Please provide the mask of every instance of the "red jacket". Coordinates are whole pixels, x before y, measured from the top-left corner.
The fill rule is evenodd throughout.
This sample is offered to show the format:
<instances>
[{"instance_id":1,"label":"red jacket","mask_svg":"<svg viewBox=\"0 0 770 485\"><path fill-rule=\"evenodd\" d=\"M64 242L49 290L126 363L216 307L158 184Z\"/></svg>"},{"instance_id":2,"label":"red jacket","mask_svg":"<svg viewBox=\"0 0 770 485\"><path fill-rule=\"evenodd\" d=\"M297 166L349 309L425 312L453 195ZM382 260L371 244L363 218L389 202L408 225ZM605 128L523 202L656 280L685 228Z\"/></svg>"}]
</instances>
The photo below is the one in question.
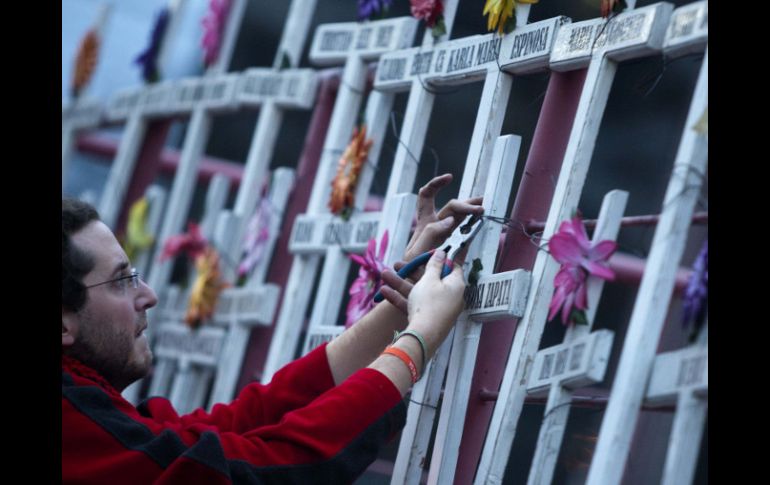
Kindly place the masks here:
<instances>
[{"instance_id":1,"label":"red jacket","mask_svg":"<svg viewBox=\"0 0 770 485\"><path fill-rule=\"evenodd\" d=\"M180 417L165 398L150 398L135 408L94 370L69 357L62 358L62 483L95 484L174 484L277 483L326 484L349 483L359 476L376 457L381 447L405 425L406 407L397 389L382 373L368 368L359 370L339 386L334 385L323 345L278 371L269 385L254 383L247 386L230 405L216 404L210 414L201 409Z\"/></svg>"}]
</instances>

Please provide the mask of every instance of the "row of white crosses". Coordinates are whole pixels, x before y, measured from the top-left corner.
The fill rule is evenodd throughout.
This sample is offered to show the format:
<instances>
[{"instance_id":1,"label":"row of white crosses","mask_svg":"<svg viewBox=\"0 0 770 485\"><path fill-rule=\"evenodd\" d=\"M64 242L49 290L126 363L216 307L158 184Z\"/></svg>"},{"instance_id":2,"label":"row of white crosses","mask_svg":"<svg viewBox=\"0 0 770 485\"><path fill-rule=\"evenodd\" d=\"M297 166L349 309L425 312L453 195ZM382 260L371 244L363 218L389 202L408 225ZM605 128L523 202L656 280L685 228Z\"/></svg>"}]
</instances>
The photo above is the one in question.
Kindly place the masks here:
<instances>
[{"instance_id":1,"label":"row of white crosses","mask_svg":"<svg viewBox=\"0 0 770 485\"><path fill-rule=\"evenodd\" d=\"M643 276L629 322L626 336L587 480L587 484L619 483L622 478L641 404L645 398L657 403L676 402L676 409L661 483L667 485L692 483L696 466L707 409L708 385L708 353L707 322L703 327L695 344L678 351L655 355L673 292L675 273L680 263L695 205L700 193L707 167L708 145L707 133L696 131L695 126L708 110L708 2L702 1L677 9L672 18L664 48L667 55L673 56L706 50L696 84L658 222Z\"/></svg>"},{"instance_id":2,"label":"row of white crosses","mask_svg":"<svg viewBox=\"0 0 770 485\"><path fill-rule=\"evenodd\" d=\"M294 174L292 169L278 168L275 173L268 200L273 210L269 219L269 236L262 258L247 280L243 287L225 289L219 298L211 323L193 331L181 323L190 297L175 286L170 286L159 316L155 342L156 364L149 395L167 395L179 412L189 412L196 408L230 400L234 392L250 329L255 325L269 325L275 312L279 290L275 284L264 284L264 279L275 244L285 205L293 184ZM228 189L223 177L225 183L211 189L209 194L216 190L221 196L207 208L202 224L202 233L218 246L228 239L232 232L234 219L222 213ZM208 401L206 396L213 379L213 387ZM213 232L210 222L214 222Z\"/></svg>"},{"instance_id":3,"label":"row of white crosses","mask_svg":"<svg viewBox=\"0 0 770 485\"><path fill-rule=\"evenodd\" d=\"M175 188L179 186L177 180L195 177L197 166L190 167L189 159L198 157L206 140L210 123L206 112L210 107L199 101L205 96L215 108L223 103L216 98L228 99L213 86L198 79L166 81L145 87L128 88L117 93L108 105L106 114L109 121L125 123L117 153L108 177L99 206L100 215L106 224L114 228L117 223L128 185L135 166L139 150L145 137L149 119L191 115L175 181ZM246 6L245 0L236 0L231 5L226 24L223 32L217 61L207 69L204 78L210 79L226 71L231 59L237 35ZM172 190L168 209L173 210L184 201L184 195L180 195L178 190ZM168 217L165 217L163 228L167 226ZM164 39L163 47L168 44L168 39Z\"/></svg>"},{"instance_id":4,"label":"row of white crosses","mask_svg":"<svg viewBox=\"0 0 770 485\"><path fill-rule=\"evenodd\" d=\"M589 328L571 329L560 346L536 352L553 290L552 282L559 265L545 253L539 253L535 263L527 308L514 339L476 477L476 483L501 483L526 393L549 389L546 418L540 433L534 461L530 472L529 483L550 483L568 412L567 406L556 407L570 402L570 393L575 387L600 380L605 372L611 346L611 336L603 332L588 333ZM618 61L652 54L661 50L672 12L671 4L657 3L644 8L628 10L609 21L598 19L575 23L563 29L559 34L551 61L552 69L583 64L590 59L589 68L543 236L546 241L552 236L560 222L567 219L577 206L586 176L599 126ZM616 441L606 448L602 457L603 471L597 471L593 464L588 483L619 483L625 461L619 459ZM553 365L570 365L570 360L562 360L576 355L579 348L583 353L574 374L567 373L554 377ZM645 387L645 376L625 377L634 381L631 385ZM597 299L601 287L594 283L592 299ZM624 438L630 442L632 429L625 428ZM613 386L612 396L623 391ZM620 217L621 209L608 209ZM647 327L643 330L657 336L656 332ZM593 463L600 459L598 448ZM606 469L615 467L612 474ZM600 442L607 437L600 434Z\"/></svg>"},{"instance_id":5,"label":"row of white crosses","mask_svg":"<svg viewBox=\"0 0 770 485\"><path fill-rule=\"evenodd\" d=\"M165 292L153 317L155 329L153 334L155 359L153 373L149 391L151 395L170 397L173 403L181 405L180 413L192 410L187 408L189 402L197 402L203 399L211 373L210 369L204 366L214 364L225 333L219 328L204 327L198 332L192 333L181 323L184 318L189 296L174 285L170 285ZM217 216L224 207L231 183L223 175L215 175L210 182L206 197L203 217L199 224L202 236L209 240L217 240L223 225L218 223Z\"/></svg>"},{"instance_id":6,"label":"row of white crosses","mask_svg":"<svg viewBox=\"0 0 770 485\"><path fill-rule=\"evenodd\" d=\"M385 230L389 230L390 242L385 261L392 261L398 250L405 248L416 197L411 194L402 194L387 201L382 213L361 213L369 192L393 101L393 96L375 92L369 96L365 113L367 136L374 141L356 188L354 214L346 222L330 213L327 205L331 191L330 185L336 171L338 160L349 142L358 114L367 80L367 61L375 61L384 53L410 46L416 31L417 21L410 16L362 23L354 22L321 25L316 31L310 53L311 62L322 65L344 64L339 90L334 106L306 213L297 217L288 248L295 256L285 290L279 315L265 364L262 381L269 382L276 371L293 359L316 277L321 256L324 255L324 263L308 330L305 349L331 339L343 331L343 326L334 326L345 290L339 279L347 275L350 262L344 251L362 252L371 238L380 240ZM391 225L379 223L387 218Z\"/></svg>"},{"instance_id":7,"label":"row of white crosses","mask_svg":"<svg viewBox=\"0 0 770 485\"><path fill-rule=\"evenodd\" d=\"M177 221L186 215L191 200L197 173L198 161L202 153L210 126L206 105L200 102L205 94L214 101L216 108L222 105L216 101L225 96L203 82L194 79L175 82L168 81L147 87L129 88L118 93L108 105L106 114L109 121L126 121L116 156L111 168L98 209L103 221L115 230L128 185L135 167L139 149L144 139L149 116L170 117L192 113L190 119L171 193L164 209L164 217L155 239L156 245L149 251L151 264L146 281L159 294L162 305L166 295L165 287L170 271L170 263L162 264L157 262L164 242L171 236L181 230L185 220ZM245 0L236 0L231 5L222 37L217 60L206 72L206 77L212 78L226 71L231 59L237 35L245 9ZM138 402L142 382L138 381L124 390L123 395L129 401ZM151 330L148 337L154 338ZM165 46L169 39L164 39Z\"/></svg>"},{"instance_id":8,"label":"row of white crosses","mask_svg":"<svg viewBox=\"0 0 770 485\"><path fill-rule=\"evenodd\" d=\"M208 136L212 115L218 112L258 106L262 108L248 156L234 211L217 212L219 230L214 240L225 263L237 261L240 256L241 241L250 217L254 211L273 151L283 109L310 109L314 101L317 83L315 73L308 69L278 69L285 57L292 66L298 64L309 21L307 13L315 8L315 0L296 0L292 4L273 67L248 69L242 73L218 74L209 72L205 78L183 80L175 85L153 87L155 103L147 103L151 112L173 113L179 108L192 110L192 115L164 224L157 239L161 242L182 229L190 204L200 158ZM232 398L251 326L271 324L277 301L278 289L276 285L262 285L287 198L293 183L293 170L284 169L276 171L270 198L272 231L268 245L270 253L243 289L227 289L222 294L213 323L229 327L221 345L212 344L204 346L216 353L191 370L195 375L192 379L179 378L190 383L174 387L179 392L171 391L172 401L184 407L202 405L204 393L214 371L212 361L218 368L210 403L226 401ZM163 297L170 273L171 264L155 264L148 281ZM169 356L186 355L185 349L192 348L179 338L163 339L164 348L178 344L182 346L164 353ZM190 340L198 339L176 319L177 328L165 324L164 331L174 332ZM235 268L222 264L222 273L228 281L235 281ZM166 371L152 391L163 391L167 378ZM186 296L164 305L179 306L186 300ZM207 330L209 340L220 338L215 331ZM236 28L239 23L230 18L227 27ZM159 244L154 253L159 255L161 248ZM257 312L253 305L261 305Z\"/></svg>"}]
</instances>

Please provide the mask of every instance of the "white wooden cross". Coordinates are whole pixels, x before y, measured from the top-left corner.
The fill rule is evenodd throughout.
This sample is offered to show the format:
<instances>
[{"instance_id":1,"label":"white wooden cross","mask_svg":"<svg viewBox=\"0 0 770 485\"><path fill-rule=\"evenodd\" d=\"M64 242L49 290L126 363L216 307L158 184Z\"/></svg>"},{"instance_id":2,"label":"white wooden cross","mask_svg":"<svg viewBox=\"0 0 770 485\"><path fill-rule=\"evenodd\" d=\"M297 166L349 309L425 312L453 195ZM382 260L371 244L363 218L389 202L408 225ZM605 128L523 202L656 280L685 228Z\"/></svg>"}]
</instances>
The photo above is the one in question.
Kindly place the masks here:
<instances>
[{"instance_id":1,"label":"white wooden cross","mask_svg":"<svg viewBox=\"0 0 770 485\"><path fill-rule=\"evenodd\" d=\"M556 29L568 20L562 16L518 29L504 38L494 34L472 36L390 54L384 57L377 74L375 88L385 90L401 90L410 86L412 91L425 92L423 85L458 85L485 80L478 113L466 161L466 188L459 193L460 198L482 194L493 149L490 142L499 135L505 111L498 107L506 105L513 80L507 72L530 72L547 66L550 49ZM412 401L420 404L411 404L391 483L417 480L424 461L448 357L449 344L445 344L438 352L425 376L412 390ZM408 105L403 131L405 138L421 149L422 138L406 130L425 130L429 115L419 108L411 112ZM449 399L445 396L446 414L457 420L457 413L464 415L463 393L467 392L463 381ZM448 450L438 461L442 463L442 470L435 470L431 479L446 480L451 461L456 461L456 451L442 443L434 448ZM463 351L458 351L456 364L466 357L475 356L475 345L463 346ZM530 6L521 6L518 10L520 28L525 23ZM423 94L418 100L424 106L431 107L433 98ZM473 365L465 362L456 368L472 371ZM451 434L456 430L447 421L443 424ZM442 435L440 439L459 440L457 435L447 436ZM415 167L398 167L407 172ZM405 157L408 151L399 147ZM462 380L460 374L452 376ZM395 186L392 181L389 190Z\"/></svg>"},{"instance_id":2,"label":"white wooden cross","mask_svg":"<svg viewBox=\"0 0 770 485\"><path fill-rule=\"evenodd\" d=\"M268 325L272 322L278 299L279 288L273 284L262 284L277 237L284 207L293 183L293 170L282 168L276 170L268 201L273 210L270 220L269 239L262 259L243 287L225 289L220 296L211 323L197 330L191 330L181 323L189 296L181 297L178 288L169 287L156 347L157 362L151 390L152 395L169 395L172 403L180 412L186 412L209 403L209 408L218 402L228 402L232 399L251 327L255 325ZM216 246L231 236L234 219L228 211L221 210L226 192L225 184L217 207L213 207L206 214L219 214L212 239ZM202 233L211 233L211 217L203 220ZM214 380L210 399L206 398L212 379Z\"/></svg>"},{"instance_id":3,"label":"white wooden cross","mask_svg":"<svg viewBox=\"0 0 770 485\"><path fill-rule=\"evenodd\" d=\"M693 482L708 406L708 322L706 321L700 332L696 343L679 350L658 354L655 359L645 397L647 405L677 405L674 416L661 483L665 485L689 484Z\"/></svg>"},{"instance_id":4,"label":"white wooden cross","mask_svg":"<svg viewBox=\"0 0 770 485\"><path fill-rule=\"evenodd\" d=\"M236 0L231 5L223 38L218 60L208 69L204 78L181 80L170 96L170 109L185 109L191 107L192 111L179 162L172 186L165 217L157 239L161 243L156 245L153 259L155 262L162 249L162 243L184 228L193 194L200 160L210 131L212 110L233 109L237 104L234 94L237 75L231 74L224 74L232 56L235 40L245 9L245 0ZM171 263L154 263L147 280L149 285L157 291L162 291L170 275ZM216 86L221 84L227 87L221 91Z\"/></svg>"},{"instance_id":5,"label":"white wooden cross","mask_svg":"<svg viewBox=\"0 0 770 485\"><path fill-rule=\"evenodd\" d=\"M707 318L695 344L677 351L663 353L656 356L646 394L646 403L651 404L677 404L663 472L662 484L667 485L692 483L697 462L708 404L708 323ZM671 57L704 50L708 37L708 4L706 0L678 8L674 11L664 46L664 53Z\"/></svg>"},{"instance_id":6,"label":"white wooden cross","mask_svg":"<svg viewBox=\"0 0 770 485\"><path fill-rule=\"evenodd\" d=\"M156 291L159 296L159 305L153 313L153 327L157 326L157 330L152 327L153 344L155 344L155 333L159 334L158 338L164 342L164 349L155 358L153 375L150 384L149 395L168 396L174 380L186 384L176 386L186 389L194 386L200 379L193 379L189 374L201 374L199 370L190 368L189 363L198 361L188 359L174 360L179 356L185 355L186 350L195 346L183 343L183 336L190 332L183 322L189 299L189 292L183 292L176 286L172 285ZM204 213L200 226L202 236L210 240L214 237L218 215L224 207L229 189L229 179L218 173L212 179L207 190ZM140 383L137 382L125 390L123 394L137 400ZM172 332L178 337L172 338L162 337L163 332ZM173 376L179 363L181 365L178 377ZM180 343L178 348L168 348L172 343Z\"/></svg>"},{"instance_id":7,"label":"white wooden cross","mask_svg":"<svg viewBox=\"0 0 770 485\"><path fill-rule=\"evenodd\" d=\"M679 266L687 235L690 221L707 166L708 135L696 132L693 128L706 110L708 101L708 52L707 48L696 85L669 183L662 206L660 218L656 228L644 273L633 309L607 408L602 423L596 448L587 479L588 485L620 483L626 463L646 384L652 370L659 336L664 323L674 284L675 272ZM707 28L707 11L704 10L697 25ZM669 474L669 461L667 457L666 483L681 475ZM672 36L682 29L670 29Z\"/></svg>"},{"instance_id":8,"label":"white wooden cross","mask_svg":"<svg viewBox=\"0 0 770 485\"><path fill-rule=\"evenodd\" d=\"M361 23L352 22L321 25L316 31L310 53L311 62L323 65L344 64L341 82L324 144L324 148L305 217L297 217L289 248L304 252L295 256L284 293L283 300L263 372L262 381L269 382L275 372L293 359L318 268L320 254L325 254L324 268L311 319L308 342L329 339L341 332L342 328L326 328L335 322L344 291L337 280L340 274L347 274L350 262L338 245L351 243L358 246L354 250L363 251L369 238L376 235L380 237L385 228L381 225L366 224L368 215L356 214L346 223L331 217L327 205L330 188L339 157L349 142L366 83L366 62L378 59L383 53L410 46L416 30L416 19L405 17ZM373 172L384 137L387 116L392 105L393 98L372 93L368 101L366 112L367 137L375 139L366 165L360 176L355 195L357 213L362 209L372 181ZM396 220L410 219L415 198L411 196L394 199L394 208L384 208L383 213L391 212ZM405 246L408 235L408 227L391 229L390 236L394 246ZM321 246L312 246L313 240L321 242ZM352 234L356 236L346 240L341 237ZM350 227L358 225L354 233ZM327 238L321 236L329 230ZM332 237L341 239L330 242Z\"/></svg>"},{"instance_id":9,"label":"white wooden cross","mask_svg":"<svg viewBox=\"0 0 770 485\"><path fill-rule=\"evenodd\" d=\"M559 30L551 56L551 69L556 70L569 70L589 66L543 235L543 240L549 240L561 222L569 218L577 207L585 180L602 116L614 77L618 61L652 54L660 50L672 7L669 3L658 3L632 11L635 2L628 1L629 10L608 20L600 18L566 25ZM535 261L527 307L516 331L474 483L501 483L526 393L526 383L532 371L532 362L537 351L553 290L553 279L558 269L558 263L545 253L540 251Z\"/></svg>"},{"instance_id":10,"label":"white wooden cross","mask_svg":"<svg viewBox=\"0 0 770 485\"><path fill-rule=\"evenodd\" d=\"M156 345L157 363L151 389L151 394L169 395L172 403L180 412L186 412L205 405L211 381L215 378L208 407L218 402L229 402L232 398L251 327L255 325L270 325L276 309L279 290L276 284L262 284L278 234L277 230L282 218L282 213L293 182L293 170L282 168L276 171L268 203L275 209L270 219L270 234L263 257L244 287L228 288L221 293L211 323L197 330L191 330L181 323L189 296L182 297L177 287L169 287L162 314L163 321ZM223 196L218 207L207 213L219 214L212 239L216 246L231 235L234 219L229 212L220 210L224 202ZM211 233L209 224L202 228L202 232ZM204 219L203 224L207 224L211 219Z\"/></svg>"},{"instance_id":11,"label":"white wooden cross","mask_svg":"<svg viewBox=\"0 0 770 485\"><path fill-rule=\"evenodd\" d=\"M460 315L453 331L450 360L448 366L443 400L427 483L449 483L453 481L463 429L461 425L464 419L468 401L468 396L476 358L482 322L507 316L521 317L525 308L530 277L527 271L517 270L493 274L502 225L486 221L483 233L478 236L479 241L472 246L466 259L469 268L473 258L480 257L483 268L477 286L469 289L466 299L466 311ZM521 137L509 135L498 137L483 188L485 215L504 218L512 190L513 182L521 141ZM463 185L476 192L465 179L478 183L478 167L469 167L464 172ZM412 480L419 478L420 469L413 460ZM440 378L443 373L431 368L431 372ZM402 451L408 441L401 440ZM420 431L430 433L428 426Z\"/></svg>"},{"instance_id":12,"label":"white wooden cross","mask_svg":"<svg viewBox=\"0 0 770 485\"><path fill-rule=\"evenodd\" d=\"M587 296L588 308L586 312L587 325L572 325L567 330L563 343L537 352L527 384L527 390L530 395L539 395L546 393L548 397L528 480L529 485L551 483L568 418L573 391L589 385L601 382L604 378L612 347L614 332L605 328L591 333L604 281L598 278L590 278L587 283ZM605 195L593 237L593 245L603 240L614 240L618 232L628 196L627 192L615 190ZM551 324L559 324L555 319Z\"/></svg>"},{"instance_id":13,"label":"white wooden cross","mask_svg":"<svg viewBox=\"0 0 770 485\"><path fill-rule=\"evenodd\" d=\"M102 222L115 229L128 185L129 185L139 151L146 132L149 117L157 118L170 116L166 109L174 84L167 81L147 86L127 88L116 93L110 101L110 106L107 112L107 120L116 123L125 123L116 155L109 173L98 208ZM168 6L170 24L178 18L179 1L172 1ZM159 59L167 54L169 42L169 28L161 41Z\"/></svg>"},{"instance_id":14,"label":"white wooden cross","mask_svg":"<svg viewBox=\"0 0 770 485\"><path fill-rule=\"evenodd\" d=\"M227 211L221 215L221 231L215 241L224 261L237 261L240 257L241 243L249 217L254 212L259 190L253 186L263 178L273 151L275 139L284 109L309 109L312 105L316 90L316 74L310 69L277 69L286 57L292 66L298 63L310 18L308 14L315 8L316 0L295 0L291 6L273 69L259 68L249 69L240 74L209 74L208 78L183 80L173 93L169 110L174 111L193 110L192 126L204 129L206 136L209 121L205 114L240 107L263 106L239 190L234 212ZM262 285L293 180L293 170L278 168L270 196L272 226L265 259L247 282L248 289L228 289L223 291L212 323L229 326L223 337L222 351L215 367L197 367L190 372L195 374L188 384L177 386L172 391L172 402L187 406L204 405L205 390L216 370L216 375L210 403L228 401L232 399L251 327L255 325L269 325L272 321L279 291L276 285ZM161 290L169 275L170 265L153 274L150 283ZM198 143L180 164L186 166L195 165L204 145ZM194 183L193 170L188 170L180 185L175 178L175 188ZM235 281L235 267L223 266L222 272L226 280ZM189 196L186 201L178 199L177 214L184 214L189 204ZM168 372L164 372L155 391L163 391L163 383L168 381ZM249 307L260 304L263 311L256 318ZM206 110L200 123L195 122L195 110ZM176 224L167 219L165 227Z\"/></svg>"},{"instance_id":15,"label":"white wooden cross","mask_svg":"<svg viewBox=\"0 0 770 485\"><path fill-rule=\"evenodd\" d=\"M310 109L315 99L317 84L315 73L312 69L297 69L316 5L318 0L296 0L291 3L284 28L274 60L272 69L256 68L245 71L238 89L238 98L243 106L259 106L260 111L245 164L243 178L232 210L236 221L233 234L224 247L224 253L235 259L239 257L240 247L250 216L254 213L258 202L259 191L267 174L285 109ZM279 71L285 59L293 69Z\"/></svg>"}]
</instances>

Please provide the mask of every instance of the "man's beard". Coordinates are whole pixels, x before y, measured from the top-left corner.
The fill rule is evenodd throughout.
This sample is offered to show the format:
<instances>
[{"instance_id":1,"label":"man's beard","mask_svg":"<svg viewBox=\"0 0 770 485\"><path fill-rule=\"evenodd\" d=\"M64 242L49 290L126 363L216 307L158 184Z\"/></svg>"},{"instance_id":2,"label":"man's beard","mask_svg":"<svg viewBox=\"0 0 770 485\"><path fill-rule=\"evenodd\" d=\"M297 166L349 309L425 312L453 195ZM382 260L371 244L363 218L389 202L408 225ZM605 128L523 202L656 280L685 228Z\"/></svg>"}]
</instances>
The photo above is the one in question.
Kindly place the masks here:
<instances>
[{"instance_id":1,"label":"man's beard","mask_svg":"<svg viewBox=\"0 0 770 485\"><path fill-rule=\"evenodd\" d=\"M146 376L150 372L151 358L146 362L137 362L133 359L136 337L133 333L117 331L108 323L94 320L88 313L83 313L82 317L79 334L72 346L68 350L67 354L95 370L105 378L113 386L120 392L131 383Z\"/></svg>"}]
</instances>

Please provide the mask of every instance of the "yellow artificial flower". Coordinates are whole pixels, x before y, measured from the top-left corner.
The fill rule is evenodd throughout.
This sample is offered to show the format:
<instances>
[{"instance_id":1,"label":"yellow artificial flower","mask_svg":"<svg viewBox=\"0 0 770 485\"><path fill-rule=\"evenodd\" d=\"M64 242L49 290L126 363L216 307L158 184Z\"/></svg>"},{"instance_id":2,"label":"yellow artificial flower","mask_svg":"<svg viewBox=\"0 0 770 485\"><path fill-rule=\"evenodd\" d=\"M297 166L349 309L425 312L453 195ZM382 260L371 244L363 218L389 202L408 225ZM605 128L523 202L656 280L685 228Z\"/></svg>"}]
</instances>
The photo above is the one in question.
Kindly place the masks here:
<instances>
[{"instance_id":1,"label":"yellow artificial flower","mask_svg":"<svg viewBox=\"0 0 770 485\"><path fill-rule=\"evenodd\" d=\"M153 236L146 231L146 222L148 214L149 204L145 196L133 203L129 211L124 248L129 260L134 260L139 253L151 247L154 241Z\"/></svg>"},{"instance_id":2,"label":"yellow artificial flower","mask_svg":"<svg viewBox=\"0 0 770 485\"><path fill-rule=\"evenodd\" d=\"M202 254L196 258L195 263L197 274L192 289L187 312L185 316L185 321L190 327L195 328L199 327L203 321L210 318L213 314L220 294L229 284L222 280L219 265L219 255L213 247L208 246Z\"/></svg>"},{"instance_id":3,"label":"yellow artificial flower","mask_svg":"<svg viewBox=\"0 0 770 485\"><path fill-rule=\"evenodd\" d=\"M505 26L509 18L513 17L514 10L517 2L516 0L487 0L483 11L483 15L489 14L488 21L488 31L497 30L500 35L503 35ZM518 3L525 4L535 4L540 0L518 0Z\"/></svg>"}]
</instances>

